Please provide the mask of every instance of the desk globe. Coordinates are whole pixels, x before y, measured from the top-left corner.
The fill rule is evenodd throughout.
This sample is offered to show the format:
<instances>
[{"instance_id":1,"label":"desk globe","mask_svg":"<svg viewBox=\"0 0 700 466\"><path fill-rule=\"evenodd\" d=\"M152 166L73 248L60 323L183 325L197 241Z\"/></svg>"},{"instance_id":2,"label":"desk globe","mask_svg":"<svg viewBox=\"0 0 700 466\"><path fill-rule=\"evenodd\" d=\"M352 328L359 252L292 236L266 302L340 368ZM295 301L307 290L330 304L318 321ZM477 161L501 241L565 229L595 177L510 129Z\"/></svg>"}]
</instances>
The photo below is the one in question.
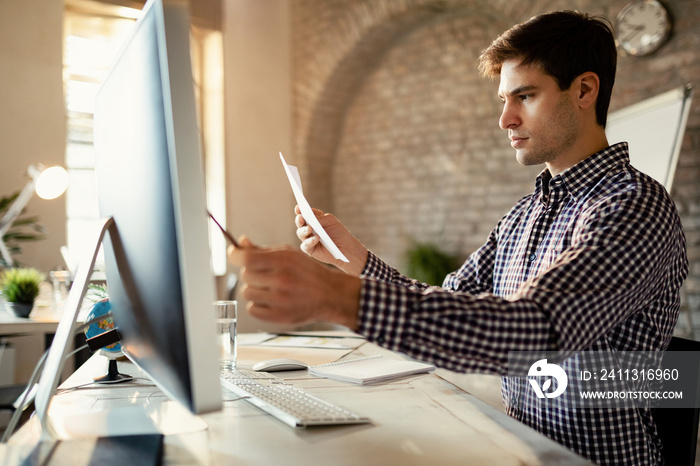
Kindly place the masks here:
<instances>
[{"instance_id":1,"label":"desk globe","mask_svg":"<svg viewBox=\"0 0 700 466\"><path fill-rule=\"evenodd\" d=\"M133 377L118 372L117 363L116 359L124 355L121 350L121 344L118 342L100 349L101 354L109 359L108 372L105 376L94 378L95 383L118 383L132 380ZM98 320L89 325L85 332L85 334L88 339L115 328L114 322L111 316L106 316L104 319ZM85 320L87 322L91 321L107 314L111 311L111 304L108 299L104 299L95 303L88 314Z\"/></svg>"}]
</instances>

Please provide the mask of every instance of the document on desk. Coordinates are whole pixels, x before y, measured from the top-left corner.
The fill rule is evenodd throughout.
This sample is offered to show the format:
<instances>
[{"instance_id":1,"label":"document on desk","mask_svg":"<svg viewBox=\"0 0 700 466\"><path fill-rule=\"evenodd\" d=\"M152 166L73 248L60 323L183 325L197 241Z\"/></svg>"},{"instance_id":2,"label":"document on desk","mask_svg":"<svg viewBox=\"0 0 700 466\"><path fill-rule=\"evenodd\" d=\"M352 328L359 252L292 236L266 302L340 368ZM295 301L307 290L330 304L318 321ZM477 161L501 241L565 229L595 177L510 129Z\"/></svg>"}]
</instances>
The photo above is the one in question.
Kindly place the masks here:
<instances>
[{"instance_id":1,"label":"document on desk","mask_svg":"<svg viewBox=\"0 0 700 466\"><path fill-rule=\"evenodd\" d=\"M335 244L315 216L311 207L303 194L300 178L297 167L287 164L281 152L279 154L297 203L299 206L303 217L307 223L316 233L319 236L321 244L333 255L333 257L344 262L350 262Z\"/></svg>"},{"instance_id":2,"label":"document on desk","mask_svg":"<svg viewBox=\"0 0 700 466\"><path fill-rule=\"evenodd\" d=\"M308 373L321 377L355 383L366 384L384 381L405 376L429 372L435 369L434 365L415 361L386 358L381 355L374 355L366 357L339 361L332 363L309 367Z\"/></svg>"},{"instance_id":3,"label":"document on desk","mask_svg":"<svg viewBox=\"0 0 700 466\"><path fill-rule=\"evenodd\" d=\"M259 344L262 346L275 347L290 347L309 348L332 349L354 349L365 343L365 340L360 338L345 338L309 335L279 335Z\"/></svg>"}]
</instances>

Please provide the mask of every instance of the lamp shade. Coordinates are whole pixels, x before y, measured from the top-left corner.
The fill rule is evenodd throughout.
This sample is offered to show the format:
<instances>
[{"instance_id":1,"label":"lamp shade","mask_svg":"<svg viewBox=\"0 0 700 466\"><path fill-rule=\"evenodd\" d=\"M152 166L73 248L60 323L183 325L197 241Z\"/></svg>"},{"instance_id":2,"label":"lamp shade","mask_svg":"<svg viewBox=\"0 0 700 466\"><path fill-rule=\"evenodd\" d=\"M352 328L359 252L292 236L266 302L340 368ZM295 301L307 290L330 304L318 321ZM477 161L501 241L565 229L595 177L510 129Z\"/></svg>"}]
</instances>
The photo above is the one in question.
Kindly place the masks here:
<instances>
[{"instance_id":1,"label":"lamp shade","mask_svg":"<svg viewBox=\"0 0 700 466\"><path fill-rule=\"evenodd\" d=\"M40 173L36 179L35 189L38 196L44 199L53 199L61 195L66 190L68 183L68 172L62 167L58 166L54 166L45 169Z\"/></svg>"},{"instance_id":2,"label":"lamp shade","mask_svg":"<svg viewBox=\"0 0 700 466\"><path fill-rule=\"evenodd\" d=\"M3 238L13 224L35 192L43 199L52 199L58 197L66 190L68 183L68 174L66 170L59 166L55 166L45 169L39 164L28 166L28 174L30 179L5 214L0 220L0 255L6 267L10 267L14 266L14 262L7 247L4 242Z\"/></svg>"}]
</instances>

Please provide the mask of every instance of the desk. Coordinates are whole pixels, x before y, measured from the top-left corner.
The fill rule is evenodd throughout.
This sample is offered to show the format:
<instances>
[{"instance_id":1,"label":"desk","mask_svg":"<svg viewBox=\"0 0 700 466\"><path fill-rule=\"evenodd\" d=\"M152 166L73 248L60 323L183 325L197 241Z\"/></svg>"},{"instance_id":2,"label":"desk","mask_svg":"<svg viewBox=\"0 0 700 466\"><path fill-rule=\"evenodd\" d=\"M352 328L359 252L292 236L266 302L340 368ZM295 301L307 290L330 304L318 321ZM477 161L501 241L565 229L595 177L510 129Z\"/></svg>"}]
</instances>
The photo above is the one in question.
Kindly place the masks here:
<instances>
[{"instance_id":1,"label":"desk","mask_svg":"<svg viewBox=\"0 0 700 466\"><path fill-rule=\"evenodd\" d=\"M243 400L231 401L225 392L223 410L182 421L181 428L160 417L166 435L164 464L259 465L307 465L316 463L334 465L425 465L582 465L590 463L559 445L484 403L434 373L413 376L375 385L362 386L310 376L304 371L277 373L290 382L318 396L370 417L373 424L315 428L297 430L290 428ZM99 423L91 416L106 412L115 413L119 408L172 404L155 388L142 381L137 387L125 385L77 390L57 395L51 406L51 415L57 418L79 414L72 423L81 424L93 435L99 431ZM76 387L105 369L106 360L100 356L94 356L61 386ZM34 418L15 434L6 449L30 448L38 435L38 424ZM388 357L400 357L373 344L367 343L354 350L353 357L380 353ZM120 363L119 371L139 376L138 370L128 362Z\"/></svg>"},{"instance_id":2,"label":"desk","mask_svg":"<svg viewBox=\"0 0 700 466\"><path fill-rule=\"evenodd\" d=\"M36 308L28 318L24 318L18 317L8 311L0 304L0 337L9 337L38 334L54 334L61 316L49 311L40 311Z\"/></svg>"},{"instance_id":3,"label":"desk","mask_svg":"<svg viewBox=\"0 0 700 466\"><path fill-rule=\"evenodd\" d=\"M3 378L0 384L24 383L28 381L35 366L42 354L50 345L57 327L60 316L47 308L43 309L35 308L29 318L21 318L6 310L3 302L0 302L0 340L12 343L15 349L15 357L14 364L8 367L14 367L13 373L4 373L7 378ZM67 377L70 373L63 373Z\"/></svg>"}]
</instances>

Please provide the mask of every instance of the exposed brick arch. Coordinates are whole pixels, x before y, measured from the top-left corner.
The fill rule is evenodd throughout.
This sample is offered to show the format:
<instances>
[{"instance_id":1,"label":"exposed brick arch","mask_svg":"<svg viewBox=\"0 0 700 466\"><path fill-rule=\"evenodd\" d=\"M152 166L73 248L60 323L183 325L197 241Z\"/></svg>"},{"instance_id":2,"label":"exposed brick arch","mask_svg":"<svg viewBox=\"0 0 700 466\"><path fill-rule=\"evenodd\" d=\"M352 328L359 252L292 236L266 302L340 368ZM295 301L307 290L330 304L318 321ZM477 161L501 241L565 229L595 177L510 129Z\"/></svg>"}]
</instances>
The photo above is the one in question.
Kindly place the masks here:
<instances>
[{"instance_id":1,"label":"exposed brick arch","mask_svg":"<svg viewBox=\"0 0 700 466\"><path fill-rule=\"evenodd\" d=\"M314 23L323 37L310 41L304 32L297 33L301 47L295 47L295 150L303 179L314 180L308 184L308 197L313 204L326 209L332 208L329 174L331 170L347 107L367 74L373 69L397 40L419 27L457 15L475 15L487 22L497 24L499 31L530 16L531 6L526 2L483 0L414 0L326 2L304 0L295 3L296 29L306 30L306 25ZM551 1L543 4L559 4L571 8L571 2Z\"/></svg>"},{"instance_id":2,"label":"exposed brick arch","mask_svg":"<svg viewBox=\"0 0 700 466\"><path fill-rule=\"evenodd\" d=\"M349 54L342 58L334 69L316 103L305 140L304 157L309 164L309 168L306 173L313 182L309 196L311 201L325 209L330 209L332 205L330 195L331 170L347 107L364 81L366 74L375 67L377 63L397 38L434 16L433 12L423 9L402 14L377 26L361 38Z\"/></svg>"}]
</instances>

